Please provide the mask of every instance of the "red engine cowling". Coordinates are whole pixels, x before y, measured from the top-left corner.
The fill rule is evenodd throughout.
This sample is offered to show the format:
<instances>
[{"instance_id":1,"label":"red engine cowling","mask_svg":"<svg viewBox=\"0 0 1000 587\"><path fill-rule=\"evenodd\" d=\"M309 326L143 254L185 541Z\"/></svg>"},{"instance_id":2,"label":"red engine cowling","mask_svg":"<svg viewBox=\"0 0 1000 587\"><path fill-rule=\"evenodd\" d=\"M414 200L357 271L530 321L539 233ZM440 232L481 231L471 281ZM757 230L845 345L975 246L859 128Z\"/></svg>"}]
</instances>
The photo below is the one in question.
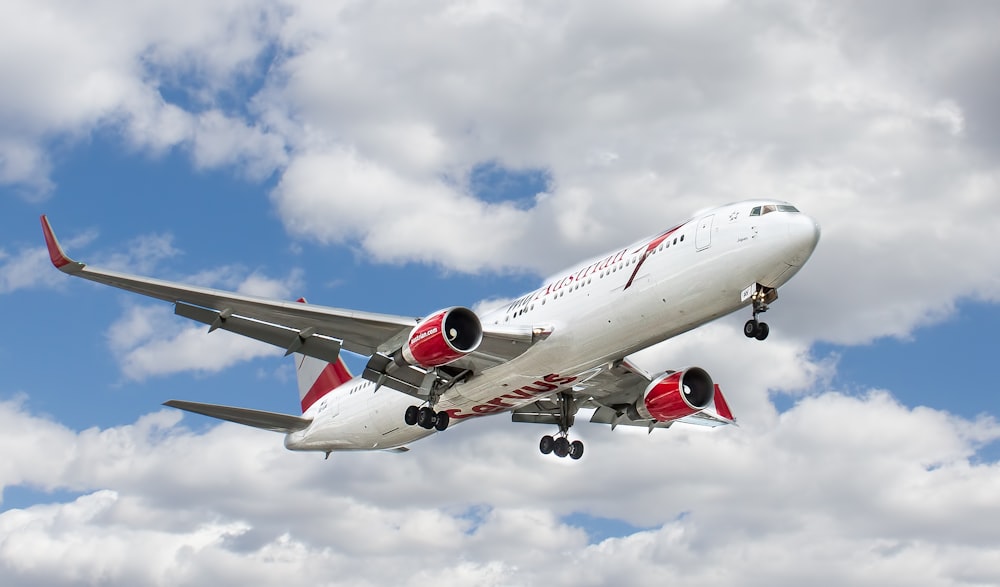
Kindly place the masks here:
<instances>
[{"instance_id":1,"label":"red engine cowling","mask_svg":"<svg viewBox=\"0 0 1000 587\"><path fill-rule=\"evenodd\" d=\"M702 369L695 366L679 372L666 373L654 379L645 389L643 398L630 407L629 416L635 420L653 419L659 422L668 422L692 415L704 409L711 401L714 395L714 383L710 375Z\"/></svg>"},{"instance_id":2,"label":"red engine cowling","mask_svg":"<svg viewBox=\"0 0 1000 587\"><path fill-rule=\"evenodd\" d=\"M473 311L462 307L455 307L439 311L422 320L411 332L406 343L401 350L400 356L406 363L427 368L441 366L456 360L475 350L482 341L483 333L479 318Z\"/></svg>"}]
</instances>

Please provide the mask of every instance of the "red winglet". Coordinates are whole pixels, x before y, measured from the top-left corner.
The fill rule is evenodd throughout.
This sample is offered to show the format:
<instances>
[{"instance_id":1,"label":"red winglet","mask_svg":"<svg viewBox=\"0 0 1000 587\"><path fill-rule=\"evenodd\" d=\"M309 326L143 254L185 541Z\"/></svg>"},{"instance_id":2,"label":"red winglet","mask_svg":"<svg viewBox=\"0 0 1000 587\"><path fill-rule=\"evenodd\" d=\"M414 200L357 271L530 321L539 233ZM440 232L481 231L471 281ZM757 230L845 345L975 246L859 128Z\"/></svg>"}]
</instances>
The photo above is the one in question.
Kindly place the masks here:
<instances>
[{"instance_id":1,"label":"red winglet","mask_svg":"<svg viewBox=\"0 0 1000 587\"><path fill-rule=\"evenodd\" d=\"M722 393L720 386L716 383L715 388L714 399L716 411L722 417L731 421L735 421L732 413Z\"/></svg>"},{"instance_id":2,"label":"red winglet","mask_svg":"<svg viewBox=\"0 0 1000 587\"><path fill-rule=\"evenodd\" d=\"M60 245L54 233L46 216L42 215L40 218L44 236L52 264L57 268L64 271L71 270L65 266L72 265L82 268L82 264L75 262L66 255Z\"/></svg>"}]
</instances>

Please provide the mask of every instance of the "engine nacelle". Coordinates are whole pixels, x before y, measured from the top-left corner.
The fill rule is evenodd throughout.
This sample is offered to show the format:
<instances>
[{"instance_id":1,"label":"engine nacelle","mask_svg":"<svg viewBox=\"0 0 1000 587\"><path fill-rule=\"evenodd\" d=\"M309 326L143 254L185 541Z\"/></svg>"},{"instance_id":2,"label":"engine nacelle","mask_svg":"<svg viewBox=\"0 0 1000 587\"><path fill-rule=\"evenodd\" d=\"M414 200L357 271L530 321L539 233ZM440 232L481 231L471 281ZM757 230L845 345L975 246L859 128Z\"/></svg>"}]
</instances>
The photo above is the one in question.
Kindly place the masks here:
<instances>
[{"instance_id":1,"label":"engine nacelle","mask_svg":"<svg viewBox=\"0 0 1000 587\"><path fill-rule=\"evenodd\" d=\"M646 388L642 398L628 408L628 416L634 420L646 420L650 419L660 422L668 422L692 415L704 409L714 398L714 383L710 375L702 369L695 366L679 372L666 373L654 379Z\"/></svg>"},{"instance_id":2,"label":"engine nacelle","mask_svg":"<svg viewBox=\"0 0 1000 587\"><path fill-rule=\"evenodd\" d=\"M435 312L415 326L409 336L398 357L409 364L426 368L441 366L456 360L474 351L482 341L483 335L481 323L478 317L472 310L462 307L454 307Z\"/></svg>"}]
</instances>

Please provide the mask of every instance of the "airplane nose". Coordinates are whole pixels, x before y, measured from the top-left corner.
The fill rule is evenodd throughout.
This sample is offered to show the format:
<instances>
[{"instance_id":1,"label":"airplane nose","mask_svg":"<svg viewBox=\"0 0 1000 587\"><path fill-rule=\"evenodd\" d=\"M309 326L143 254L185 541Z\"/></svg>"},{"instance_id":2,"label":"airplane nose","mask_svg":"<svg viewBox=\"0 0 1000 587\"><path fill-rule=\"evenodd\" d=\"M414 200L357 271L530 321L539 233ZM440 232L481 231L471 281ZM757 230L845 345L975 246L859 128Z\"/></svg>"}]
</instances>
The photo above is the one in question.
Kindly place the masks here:
<instances>
[{"instance_id":1,"label":"airplane nose","mask_svg":"<svg viewBox=\"0 0 1000 587\"><path fill-rule=\"evenodd\" d=\"M820 228L818 223L812 218L805 214L799 213L789 218L788 229L788 237L791 245L791 255L787 262L791 266L801 267L811 255L818 243L820 235Z\"/></svg>"}]
</instances>

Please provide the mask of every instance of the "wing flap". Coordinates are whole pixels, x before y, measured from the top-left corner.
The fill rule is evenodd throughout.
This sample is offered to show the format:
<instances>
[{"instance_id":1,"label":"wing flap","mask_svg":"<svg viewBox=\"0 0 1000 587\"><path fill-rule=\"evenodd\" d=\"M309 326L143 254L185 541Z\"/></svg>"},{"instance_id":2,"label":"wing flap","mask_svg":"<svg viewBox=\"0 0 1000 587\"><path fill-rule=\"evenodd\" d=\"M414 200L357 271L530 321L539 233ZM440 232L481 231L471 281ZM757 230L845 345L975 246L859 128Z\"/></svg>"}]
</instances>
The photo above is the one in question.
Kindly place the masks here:
<instances>
[{"instance_id":1,"label":"wing flap","mask_svg":"<svg viewBox=\"0 0 1000 587\"><path fill-rule=\"evenodd\" d=\"M289 433L303 430L311 424L311 419L291 415L244 408L178 400L168 400L163 405L214 418L276 432Z\"/></svg>"},{"instance_id":2,"label":"wing flap","mask_svg":"<svg viewBox=\"0 0 1000 587\"><path fill-rule=\"evenodd\" d=\"M228 331L280 347L286 348L287 354L297 352L332 363L337 363L342 342L329 337L311 332L309 328L300 330L236 316L222 317L223 313L179 302L175 306L175 314L210 325L211 329L219 329Z\"/></svg>"}]
</instances>

